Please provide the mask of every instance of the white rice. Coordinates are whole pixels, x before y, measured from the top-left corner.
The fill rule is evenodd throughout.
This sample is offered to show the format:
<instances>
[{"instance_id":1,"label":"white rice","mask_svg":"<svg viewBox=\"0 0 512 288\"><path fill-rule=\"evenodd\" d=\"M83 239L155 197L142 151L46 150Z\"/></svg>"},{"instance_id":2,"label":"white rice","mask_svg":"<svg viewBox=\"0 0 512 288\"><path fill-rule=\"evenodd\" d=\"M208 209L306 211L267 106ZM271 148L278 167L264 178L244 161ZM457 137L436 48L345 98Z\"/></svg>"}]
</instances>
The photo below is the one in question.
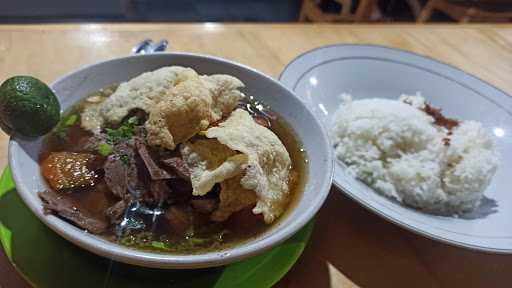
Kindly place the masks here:
<instances>
[{"instance_id":1,"label":"white rice","mask_svg":"<svg viewBox=\"0 0 512 288\"><path fill-rule=\"evenodd\" d=\"M350 97L345 97L344 102L337 112L333 132L337 158L347 165L349 172L372 187L377 191L402 203L431 212L457 214L472 210L479 205L485 191L496 171L498 159L493 140L478 121L464 121L452 130L452 134L445 128L434 124L434 119L429 115L420 109L424 107L426 101L420 96L410 96L402 95L399 100L371 99L352 101ZM449 138L449 145L445 145L446 138Z\"/></svg>"}]
</instances>

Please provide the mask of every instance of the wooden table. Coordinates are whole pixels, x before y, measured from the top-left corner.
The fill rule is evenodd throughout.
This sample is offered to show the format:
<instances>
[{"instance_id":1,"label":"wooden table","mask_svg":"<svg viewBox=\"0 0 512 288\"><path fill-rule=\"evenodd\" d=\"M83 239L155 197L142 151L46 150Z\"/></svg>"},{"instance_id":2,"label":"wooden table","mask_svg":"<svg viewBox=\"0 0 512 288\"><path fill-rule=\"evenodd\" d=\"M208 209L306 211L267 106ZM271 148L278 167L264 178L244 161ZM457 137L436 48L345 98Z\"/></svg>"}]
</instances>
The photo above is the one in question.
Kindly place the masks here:
<instances>
[{"instance_id":1,"label":"wooden table","mask_svg":"<svg viewBox=\"0 0 512 288\"><path fill-rule=\"evenodd\" d=\"M75 25L0 26L0 81L12 75L29 74L46 81L52 81L57 77L82 65L127 54L135 43L145 38L168 39L172 50L204 53L231 59L256 68L276 78L287 63L300 53L319 46L336 43L372 43L405 49L430 56L454 65L479 77L512 94L512 25L437 25L427 26L405 25L312 25L308 24L258 25L224 25L207 23L203 24L129 24L99 25L95 24ZM334 188L319 214L312 239L298 263L277 286L282 287L400 287L511 287L512 256L486 254L453 247L418 236L402 229L367 211ZM0 287L27 287L2 254L0 258ZM7 138L3 133L0 137L0 167L6 166Z\"/></svg>"}]
</instances>

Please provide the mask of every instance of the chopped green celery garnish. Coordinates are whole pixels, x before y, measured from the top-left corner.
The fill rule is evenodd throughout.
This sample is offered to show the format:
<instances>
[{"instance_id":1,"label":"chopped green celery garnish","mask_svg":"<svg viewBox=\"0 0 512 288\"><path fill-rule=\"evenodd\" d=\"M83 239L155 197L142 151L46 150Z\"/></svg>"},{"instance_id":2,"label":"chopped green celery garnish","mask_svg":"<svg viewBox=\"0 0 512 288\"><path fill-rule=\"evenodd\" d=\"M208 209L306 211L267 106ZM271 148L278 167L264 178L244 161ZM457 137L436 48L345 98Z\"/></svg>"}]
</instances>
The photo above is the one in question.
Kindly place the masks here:
<instances>
[{"instance_id":1,"label":"chopped green celery garnish","mask_svg":"<svg viewBox=\"0 0 512 288\"><path fill-rule=\"evenodd\" d=\"M107 156L111 154L112 154L113 150L113 146L109 144L105 143L100 143L97 148L97 152L101 155L106 157Z\"/></svg>"},{"instance_id":2,"label":"chopped green celery garnish","mask_svg":"<svg viewBox=\"0 0 512 288\"><path fill-rule=\"evenodd\" d=\"M166 245L165 243L158 241L152 241L151 244L152 247L164 250L169 250L169 249Z\"/></svg>"},{"instance_id":3,"label":"chopped green celery garnish","mask_svg":"<svg viewBox=\"0 0 512 288\"><path fill-rule=\"evenodd\" d=\"M79 115L77 114L72 114L63 118L56 127L55 130L55 134L59 137L63 139L66 139L68 130L69 127L73 126L77 123L79 119Z\"/></svg>"},{"instance_id":4,"label":"chopped green celery garnish","mask_svg":"<svg viewBox=\"0 0 512 288\"><path fill-rule=\"evenodd\" d=\"M116 140L130 138L135 134L135 126L139 124L137 123L139 122L138 118L134 116L125 121L121 126L115 129L107 128L105 129L107 136L107 141L111 143L115 141Z\"/></svg>"},{"instance_id":5,"label":"chopped green celery garnish","mask_svg":"<svg viewBox=\"0 0 512 288\"><path fill-rule=\"evenodd\" d=\"M135 125L139 124L139 119L135 116L131 117L127 120L127 122L128 124Z\"/></svg>"},{"instance_id":6,"label":"chopped green celery garnish","mask_svg":"<svg viewBox=\"0 0 512 288\"><path fill-rule=\"evenodd\" d=\"M79 118L77 114L73 114L64 119L64 125L68 127L71 126L72 126L77 123L78 119Z\"/></svg>"},{"instance_id":7,"label":"chopped green celery garnish","mask_svg":"<svg viewBox=\"0 0 512 288\"><path fill-rule=\"evenodd\" d=\"M120 159L125 165L129 165L130 161L129 157L127 157L129 156L124 154L120 156Z\"/></svg>"},{"instance_id":8,"label":"chopped green celery garnish","mask_svg":"<svg viewBox=\"0 0 512 288\"><path fill-rule=\"evenodd\" d=\"M192 237L187 239L191 245L200 245L208 242L211 240L204 238L198 238Z\"/></svg>"}]
</instances>

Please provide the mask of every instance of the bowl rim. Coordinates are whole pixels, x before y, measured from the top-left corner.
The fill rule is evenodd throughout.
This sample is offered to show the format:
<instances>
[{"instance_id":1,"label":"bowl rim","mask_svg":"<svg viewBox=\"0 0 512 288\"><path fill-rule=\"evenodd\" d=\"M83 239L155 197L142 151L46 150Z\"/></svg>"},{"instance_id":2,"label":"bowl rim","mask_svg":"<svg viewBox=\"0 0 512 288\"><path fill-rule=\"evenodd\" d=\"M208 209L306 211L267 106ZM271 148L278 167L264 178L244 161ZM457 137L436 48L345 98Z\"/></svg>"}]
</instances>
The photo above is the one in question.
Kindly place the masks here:
<instances>
[{"instance_id":1,"label":"bowl rim","mask_svg":"<svg viewBox=\"0 0 512 288\"><path fill-rule=\"evenodd\" d=\"M326 200L332 184L334 169L334 159L329 136L326 129L318 118L304 102L289 89L277 80L255 69L240 63L219 57L202 54L183 52L161 52L157 53L117 57L81 66L61 76L50 84L51 88L80 72L96 66L107 65L111 62L124 61L134 58L152 57L152 55L166 55L170 57L179 57L183 56L195 58L201 60L214 60L221 63L237 66L261 77L267 81L279 86L310 114L322 137L323 150L327 151L325 164L327 172L323 177L316 197L317 201L313 202L288 225L279 227L270 237L250 239L241 246L237 245L220 251L186 255L155 253L128 248L102 239L68 223L53 215L44 215L39 203L33 201L34 194L28 188L21 185L26 177L17 172L15 154L20 148L16 137L11 137L8 146L8 162L11 169L13 179L16 185L18 194L34 214L47 226L62 237L84 249L107 258L134 265L157 268L203 268L223 265L238 261L263 252L287 240L311 220Z\"/></svg>"}]
</instances>

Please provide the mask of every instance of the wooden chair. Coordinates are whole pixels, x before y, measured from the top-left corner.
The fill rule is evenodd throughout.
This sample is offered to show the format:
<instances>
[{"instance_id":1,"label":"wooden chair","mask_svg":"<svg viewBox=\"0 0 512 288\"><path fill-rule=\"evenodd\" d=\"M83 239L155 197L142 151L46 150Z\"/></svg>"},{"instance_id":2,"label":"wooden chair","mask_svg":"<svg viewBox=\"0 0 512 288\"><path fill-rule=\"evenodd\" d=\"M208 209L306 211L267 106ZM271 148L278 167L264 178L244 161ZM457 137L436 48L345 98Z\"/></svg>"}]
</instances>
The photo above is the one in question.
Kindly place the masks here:
<instances>
[{"instance_id":1,"label":"wooden chair","mask_svg":"<svg viewBox=\"0 0 512 288\"><path fill-rule=\"evenodd\" d=\"M487 6L507 4L511 2L507 0L493 0L467 1L433 0L429 0L419 14L417 18L417 22L425 22L429 21L434 11L438 10L446 14L459 22L509 22L512 18L512 12L490 11L484 8Z\"/></svg>"},{"instance_id":2,"label":"wooden chair","mask_svg":"<svg viewBox=\"0 0 512 288\"><path fill-rule=\"evenodd\" d=\"M352 0L334 0L342 6L341 10L339 14L330 13L326 13L321 10L319 6L319 0L303 0L303 2L299 18L300 22L310 21L315 22L353 22L370 21L373 16L379 14L377 4L378 0L360 0L354 14L351 12L352 8Z\"/></svg>"}]
</instances>

